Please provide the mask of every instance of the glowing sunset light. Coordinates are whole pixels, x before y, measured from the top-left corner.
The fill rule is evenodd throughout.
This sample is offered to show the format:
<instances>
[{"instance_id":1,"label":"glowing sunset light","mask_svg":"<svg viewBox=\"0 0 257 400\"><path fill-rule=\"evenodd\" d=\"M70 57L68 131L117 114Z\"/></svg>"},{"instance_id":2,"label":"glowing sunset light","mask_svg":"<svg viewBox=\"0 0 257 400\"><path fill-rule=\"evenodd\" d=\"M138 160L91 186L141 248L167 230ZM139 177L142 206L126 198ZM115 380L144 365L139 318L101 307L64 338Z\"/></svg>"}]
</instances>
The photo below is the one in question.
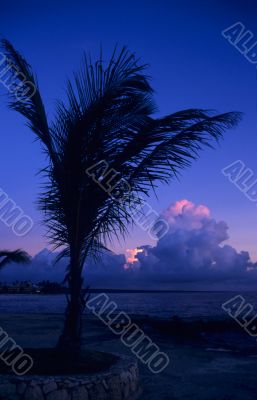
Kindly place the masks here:
<instances>
[{"instance_id":1,"label":"glowing sunset light","mask_svg":"<svg viewBox=\"0 0 257 400\"><path fill-rule=\"evenodd\" d=\"M127 262L128 263L124 264L124 269L129 269L131 268L131 264L133 264L137 263L138 259L136 257L137 254L143 252L143 249L137 248L133 249L127 249L126 251L128 254L127 258Z\"/></svg>"},{"instance_id":2,"label":"glowing sunset light","mask_svg":"<svg viewBox=\"0 0 257 400\"><path fill-rule=\"evenodd\" d=\"M182 199L173 204L165 211L164 215L167 217L172 216L172 217L185 213L189 212L191 215L192 213L196 216L200 216L205 217L203 216L209 217L210 215L210 211L206 206L202 205L195 206L192 202L186 199Z\"/></svg>"}]
</instances>

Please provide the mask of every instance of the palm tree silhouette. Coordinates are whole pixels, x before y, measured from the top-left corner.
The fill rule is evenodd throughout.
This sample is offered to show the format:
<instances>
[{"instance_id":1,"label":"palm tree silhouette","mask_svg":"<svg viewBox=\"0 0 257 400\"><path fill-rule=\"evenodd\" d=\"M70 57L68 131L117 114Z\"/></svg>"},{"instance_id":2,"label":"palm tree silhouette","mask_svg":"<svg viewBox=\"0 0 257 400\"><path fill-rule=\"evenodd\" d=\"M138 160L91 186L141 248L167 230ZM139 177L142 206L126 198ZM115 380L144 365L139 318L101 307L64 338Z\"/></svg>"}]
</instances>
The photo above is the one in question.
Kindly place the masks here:
<instances>
[{"instance_id":1,"label":"palm tree silhouette","mask_svg":"<svg viewBox=\"0 0 257 400\"><path fill-rule=\"evenodd\" d=\"M28 263L30 260L30 256L24 251L20 249L19 249L12 251L4 250L0 250L0 270L6 266L7 265L13 262L14 263Z\"/></svg>"},{"instance_id":2,"label":"palm tree silhouette","mask_svg":"<svg viewBox=\"0 0 257 400\"><path fill-rule=\"evenodd\" d=\"M148 194L160 182L167 182L198 156L198 152L203 145L210 145L210 139L219 140L226 129L234 127L240 119L239 113L232 112L217 115L212 112L200 109L188 109L170 114L161 118L154 118L153 114L156 109L153 99L153 91L143 65L125 48L114 51L107 65L101 57L93 65L85 55L79 72L74 74L74 79L67 82L67 101L57 103L56 115L54 121L49 123L36 78L31 67L20 53L16 51L9 41L3 39L2 46L8 63L15 67L11 72L15 83L20 84L16 92L10 93L10 107L20 113L26 118L31 129L40 141L48 158L48 165L42 170L46 180L44 190L39 199L39 206L44 212L44 220L49 230L48 238L55 248L61 248L60 257L70 257L66 277L69 288L69 294L63 331L58 343L61 347L75 351L79 349L81 344L81 318L85 303L82 291L83 280L82 275L83 267L88 257L97 257L110 238L124 236L127 232L128 224L133 222L129 207L133 192L133 199L139 194ZM122 202L116 201L85 172L94 165L98 165L102 160L106 161L111 169L118 172L131 188L131 193L123 198ZM31 86L36 88L31 96L25 93L21 78L16 71L21 72Z\"/></svg>"}]
</instances>

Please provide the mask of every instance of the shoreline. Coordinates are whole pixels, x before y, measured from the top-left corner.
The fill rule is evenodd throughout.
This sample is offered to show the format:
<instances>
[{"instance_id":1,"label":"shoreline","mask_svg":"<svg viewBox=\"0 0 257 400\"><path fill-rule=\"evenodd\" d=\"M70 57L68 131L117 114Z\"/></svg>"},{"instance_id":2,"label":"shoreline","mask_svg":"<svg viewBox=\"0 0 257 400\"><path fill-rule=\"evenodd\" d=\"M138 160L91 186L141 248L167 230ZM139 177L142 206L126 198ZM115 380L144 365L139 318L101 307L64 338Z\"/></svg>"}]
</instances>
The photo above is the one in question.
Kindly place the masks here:
<instances>
[{"instance_id":1,"label":"shoreline","mask_svg":"<svg viewBox=\"0 0 257 400\"><path fill-rule=\"evenodd\" d=\"M169 356L171 361L167 368L160 374L152 374L148 368L139 361L140 376L143 393L140 400L164 400L172 398L176 400L185 400L189 398L198 400L224 399L229 398L237 400L253 400L252 393L255 393L257 376L257 347L255 339L249 349L245 344L247 334L242 330L237 332L244 344L243 348L239 346L235 340L234 332L227 338L224 332L217 329L206 335L192 335L192 330L188 329L194 322L186 321L184 334L167 330L167 326L160 327L157 323L170 322L170 320L136 315L131 315L131 319L159 346L161 351L166 352ZM61 331L64 316L60 314L17 314L0 313L1 327L22 347L45 347L54 346ZM83 345L99 351L105 351L132 356L131 350L125 347L117 337L100 321L95 317L88 315L83 315L84 328L83 339ZM235 341L228 348L229 341L233 336ZM176 324L180 324L180 321L175 321L172 325Z\"/></svg>"},{"instance_id":2,"label":"shoreline","mask_svg":"<svg viewBox=\"0 0 257 400\"><path fill-rule=\"evenodd\" d=\"M85 293L100 293L123 294L163 294L184 293L237 293L237 290L163 290L129 289L106 289L96 288L94 289L83 289L82 291ZM5 290L7 286L12 290L13 289L12 285L7 285L0 287L0 295L41 295L60 295L68 293L68 288L60 287L61 291L51 291L47 292L41 291L25 291L27 290L21 291L9 291L9 289ZM240 293L256 293L256 291L252 290L240 290Z\"/></svg>"}]
</instances>

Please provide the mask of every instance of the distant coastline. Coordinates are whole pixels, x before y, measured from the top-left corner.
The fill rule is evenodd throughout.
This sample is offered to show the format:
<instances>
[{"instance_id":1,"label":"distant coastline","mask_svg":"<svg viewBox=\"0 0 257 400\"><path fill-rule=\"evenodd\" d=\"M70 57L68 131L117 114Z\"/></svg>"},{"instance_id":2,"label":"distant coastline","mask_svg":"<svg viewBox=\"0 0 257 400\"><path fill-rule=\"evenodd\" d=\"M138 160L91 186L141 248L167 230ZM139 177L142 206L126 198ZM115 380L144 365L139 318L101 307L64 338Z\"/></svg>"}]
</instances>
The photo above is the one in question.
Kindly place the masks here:
<instances>
[{"instance_id":1,"label":"distant coastline","mask_svg":"<svg viewBox=\"0 0 257 400\"><path fill-rule=\"evenodd\" d=\"M6 295L7 294L67 294L69 289L65 286L57 282L43 281L36 284L29 281L23 281L21 282L15 282L11 284L0 283L0 295L2 294ZM84 288L84 292L95 293L112 293L117 294L121 293L125 294L134 293L154 293L158 294L177 293L208 293L212 292L214 293L235 292L232 290L190 290L162 289L132 289L110 288L89 288Z\"/></svg>"}]
</instances>

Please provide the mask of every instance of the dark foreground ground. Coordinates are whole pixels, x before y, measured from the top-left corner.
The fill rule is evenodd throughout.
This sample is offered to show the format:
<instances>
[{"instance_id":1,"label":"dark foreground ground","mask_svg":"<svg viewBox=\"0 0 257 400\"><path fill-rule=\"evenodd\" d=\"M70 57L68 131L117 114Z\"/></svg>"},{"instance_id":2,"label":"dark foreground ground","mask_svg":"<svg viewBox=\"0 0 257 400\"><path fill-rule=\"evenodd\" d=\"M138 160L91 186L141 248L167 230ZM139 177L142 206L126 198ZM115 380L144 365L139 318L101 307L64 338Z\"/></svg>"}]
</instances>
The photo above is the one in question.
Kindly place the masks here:
<instances>
[{"instance_id":1,"label":"dark foreground ground","mask_svg":"<svg viewBox=\"0 0 257 400\"><path fill-rule=\"evenodd\" d=\"M165 321L141 317L134 317L133 319L160 348L169 355L171 361L168 367L160 374L154 374L144 365L139 362L143 392L140 400L163 400L167 399L184 400L188 399L201 400L256 400L257 392L257 344L254 338L249 337L247 333L237 326L234 321L209 321L205 322L189 321L185 323L179 320ZM0 326L23 347L45 347L54 345L56 341L62 325L62 316L54 314L44 315L6 315L0 315L1 321ZM124 346L117 336L113 335L103 323L92 317L87 317L84 322L85 326L84 343L92 348L102 351L110 351L131 354L129 349Z\"/></svg>"}]
</instances>

